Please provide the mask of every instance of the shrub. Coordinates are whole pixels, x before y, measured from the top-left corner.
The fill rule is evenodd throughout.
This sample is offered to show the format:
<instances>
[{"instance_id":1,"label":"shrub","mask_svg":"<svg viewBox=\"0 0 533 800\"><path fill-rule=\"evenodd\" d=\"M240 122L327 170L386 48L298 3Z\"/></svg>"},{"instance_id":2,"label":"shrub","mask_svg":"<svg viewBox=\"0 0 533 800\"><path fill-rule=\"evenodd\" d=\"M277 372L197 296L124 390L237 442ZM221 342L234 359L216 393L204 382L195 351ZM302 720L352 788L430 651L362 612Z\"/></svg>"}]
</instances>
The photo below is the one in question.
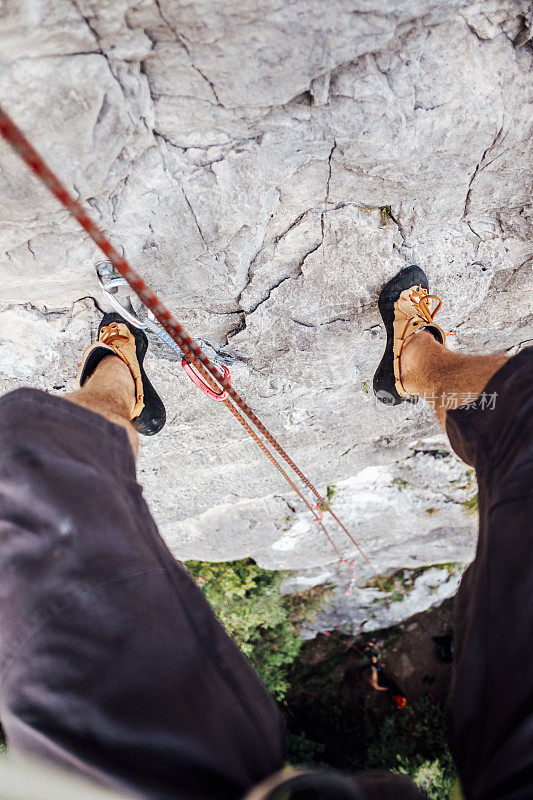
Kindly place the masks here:
<instances>
[{"instance_id":1,"label":"shrub","mask_svg":"<svg viewBox=\"0 0 533 800\"><path fill-rule=\"evenodd\" d=\"M455 774L447 743L443 709L426 698L404 709L388 714L379 721L364 701L357 713L343 705L332 673L342 657L342 645L330 662L308 666L306 658L297 659L302 646L298 630L298 621L317 610L328 587L317 587L299 595L282 596L280 590L285 573L261 569L250 559L218 563L190 561L186 564L229 634L248 657L268 689L277 700L284 700L290 685L290 679L302 683L313 696L313 730L292 730L288 738L288 758L291 763L324 766L330 765L349 771L369 769L385 769L407 775L425 792L429 800L450 800ZM404 579L403 573L392 576L394 581Z\"/></svg>"},{"instance_id":2,"label":"shrub","mask_svg":"<svg viewBox=\"0 0 533 800\"><path fill-rule=\"evenodd\" d=\"M430 800L451 800L455 773L447 742L446 727L443 709L427 697L402 709L385 712L376 709L375 698L364 693L355 705L352 697L345 694L343 687L347 673L342 667L343 643L341 638L329 644L329 655L320 661L313 659L309 663L308 650L304 650L292 669L293 689L287 698L291 709L289 745L289 760L294 764L315 766L326 764L350 773L373 769L387 770L407 775L417 784Z\"/></svg>"},{"instance_id":3,"label":"shrub","mask_svg":"<svg viewBox=\"0 0 533 800\"><path fill-rule=\"evenodd\" d=\"M476 516L479 512L478 494L476 493L465 501L463 504L467 513L467 514Z\"/></svg>"},{"instance_id":4,"label":"shrub","mask_svg":"<svg viewBox=\"0 0 533 800\"><path fill-rule=\"evenodd\" d=\"M227 562L215 563L189 560L186 565L206 596L213 609L229 634L248 658L271 694L278 700L283 700L289 686L287 678L288 669L299 653L302 645L298 632L298 627L293 615L291 598L282 596L279 590L285 573L260 569L251 558Z\"/></svg>"},{"instance_id":5,"label":"shrub","mask_svg":"<svg viewBox=\"0 0 533 800\"><path fill-rule=\"evenodd\" d=\"M366 759L365 768L375 768L386 769L408 775L427 795L430 800L448 800L451 796L455 775L453 764L447 741L444 714L440 706L425 698L420 701L388 716L378 725L365 716Z\"/></svg>"},{"instance_id":6,"label":"shrub","mask_svg":"<svg viewBox=\"0 0 533 800\"><path fill-rule=\"evenodd\" d=\"M296 733L289 732L287 739L287 759L289 763L296 765L312 765L315 767L321 766L326 767L328 766L324 760L325 744L309 739L304 732Z\"/></svg>"}]
</instances>

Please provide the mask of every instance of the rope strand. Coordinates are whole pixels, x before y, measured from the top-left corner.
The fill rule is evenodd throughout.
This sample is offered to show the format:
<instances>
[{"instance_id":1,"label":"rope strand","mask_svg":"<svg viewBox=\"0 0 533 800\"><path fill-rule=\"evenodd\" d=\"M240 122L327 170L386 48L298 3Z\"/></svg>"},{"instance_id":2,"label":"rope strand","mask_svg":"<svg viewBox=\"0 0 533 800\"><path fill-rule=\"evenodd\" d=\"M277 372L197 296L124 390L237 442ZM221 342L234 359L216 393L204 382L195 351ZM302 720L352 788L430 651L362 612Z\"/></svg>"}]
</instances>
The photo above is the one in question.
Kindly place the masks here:
<instances>
[{"instance_id":1,"label":"rope strand","mask_svg":"<svg viewBox=\"0 0 533 800\"><path fill-rule=\"evenodd\" d=\"M317 490L237 392L223 374L209 359L193 339L176 320L140 276L118 252L98 227L87 214L82 206L68 191L46 164L40 155L0 105L0 133L33 172L79 223L112 264L115 269L126 281L142 302L154 315L161 325L179 346L187 360L193 364L212 389L225 390L228 396L224 403L302 500L313 514L314 509L243 417L247 418L316 498L321 508L330 513L367 563L389 603L388 594L371 562L355 539L325 501ZM322 522L318 520L323 531L340 560L344 560L338 548Z\"/></svg>"}]
</instances>

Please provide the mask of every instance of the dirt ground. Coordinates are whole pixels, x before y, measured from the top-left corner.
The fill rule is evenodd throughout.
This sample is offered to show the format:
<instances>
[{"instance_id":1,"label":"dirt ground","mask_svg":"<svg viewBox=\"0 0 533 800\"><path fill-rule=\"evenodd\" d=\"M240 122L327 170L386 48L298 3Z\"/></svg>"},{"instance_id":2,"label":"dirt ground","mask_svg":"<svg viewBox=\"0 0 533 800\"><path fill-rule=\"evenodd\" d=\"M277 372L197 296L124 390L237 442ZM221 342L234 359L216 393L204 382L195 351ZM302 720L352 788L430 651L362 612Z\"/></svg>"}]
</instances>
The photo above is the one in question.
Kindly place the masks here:
<instances>
[{"instance_id":1,"label":"dirt ground","mask_svg":"<svg viewBox=\"0 0 533 800\"><path fill-rule=\"evenodd\" d=\"M440 705L444 705L449 691L453 665L444 663L438 658L433 637L453 633L453 598L445 601L439 606L414 616L397 626L355 638L351 638L336 631L323 633L306 643L296 671L293 677L291 690L287 699L287 708L297 727L299 718L305 727L309 727L309 713L318 698L323 702L325 696L331 698L331 703L353 711L356 715L363 699L377 717L391 713L392 704L389 692L375 692L369 685L360 655L367 641L374 641L382 649L385 672L396 681L411 704L429 694Z\"/></svg>"},{"instance_id":2,"label":"dirt ground","mask_svg":"<svg viewBox=\"0 0 533 800\"><path fill-rule=\"evenodd\" d=\"M387 672L391 673L405 693L409 701L414 702L422 698L429 691L438 702L445 703L448 694L452 671L452 664L443 663L437 656L435 643L432 637L453 633L453 598L444 602L440 606L414 616L393 630L392 635L379 637L377 643L382 645Z\"/></svg>"}]
</instances>

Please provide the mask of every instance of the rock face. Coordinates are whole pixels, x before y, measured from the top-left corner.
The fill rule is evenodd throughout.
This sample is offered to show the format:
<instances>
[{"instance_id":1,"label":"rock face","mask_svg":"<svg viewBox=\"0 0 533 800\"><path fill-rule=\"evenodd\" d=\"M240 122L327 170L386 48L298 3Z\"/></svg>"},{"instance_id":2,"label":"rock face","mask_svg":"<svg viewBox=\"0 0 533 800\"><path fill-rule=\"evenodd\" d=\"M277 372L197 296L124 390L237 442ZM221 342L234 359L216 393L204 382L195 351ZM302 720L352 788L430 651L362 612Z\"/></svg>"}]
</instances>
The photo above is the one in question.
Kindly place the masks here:
<instances>
[{"instance_id":1,"label":"rock face","mask_svg":"<svg viewBox=\"0 0 533 800\"><path fill-rule=\"evenodd\" d=\"M381 573L447 562L467 563L475 547L475 519L465 513L464 502L474 491L471 474L450 452L427 407L378 408L368 389L385 340L375 300L380 286L405 264L419 263L445 302L440 318L458 350L514 352L532 339L531 218L531 7L525 0L329 0L265 0L42 0L6 0L0 12L1 102L65 182L210 356L230 366L233 384L319 488L331 487L332 503ZM147 364L167 406L169 424L160 436L142 443L138 473L162 533L178 558L227 559L251 555L264 567L296 569L293 586L331 581L339 588L322 622L367 627L392 619L384 609L369 621L357 589L372 576L365 562L352 568L340 564L310 515L227 411L206 399L187 380L174 353L154 341ZM0 142L0 390L28 384L59 392L71 389L80 354L98 325L95 247L7 147ZM413 613L454 588L449 571L440 570L449 589L418 591ZM346 558L353 558L353 546L332 524L331 531Z\"/></svg>"}]
</instances>

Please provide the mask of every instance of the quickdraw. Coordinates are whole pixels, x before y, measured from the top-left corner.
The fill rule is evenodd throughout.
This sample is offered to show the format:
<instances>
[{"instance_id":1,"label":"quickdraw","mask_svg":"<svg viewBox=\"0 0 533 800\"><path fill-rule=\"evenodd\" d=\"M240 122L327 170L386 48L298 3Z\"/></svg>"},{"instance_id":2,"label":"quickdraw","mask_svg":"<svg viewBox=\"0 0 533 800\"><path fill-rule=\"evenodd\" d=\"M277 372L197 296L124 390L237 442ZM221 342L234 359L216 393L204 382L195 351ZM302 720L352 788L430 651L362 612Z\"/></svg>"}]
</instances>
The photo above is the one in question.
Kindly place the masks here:
<instances>
[{"instance_id":1,"label":"quickdraw","mask_svg":"<svg viewBox=\"0 0 533 800\"><path fill-rule=\"evenodd\" d=\"M187 363L194 366L205 382L202 391L209 387L219 402L223 402L249 434L312 513L341 562L345 559L324 525L321 511L326 511L331 515L370 568L388 601L388 595L374 567L358 543L318 491L231 385L230 376L211 362L196 342L173 317L155 294L138 274L120 254L51 170L20 129L0 105L0 133L37 177L46 185L49 190L79 223L109 260L113 268L128 284L152 315L151 322L158 322L171 341L177 345ZM244 417L250 421L314 496L319 514L315 515L314 507L301 492L249 424Z\"/></svg>"},{"instance_id":2,"label":"quickdraw","mask_svg":"<svg viewBox=\"0 0 533 800\"><path fill-rule=\"evenodd\" d=\"M172 338L157 323L153 314L148 309L146 321L141 320L134 310L128 297L128 306L119 301L116 295L119 289L125 286L129 286L128 282L114 271L113 266L110 261L103 261L96 264L97 277L105 298L108 303L131 324L138 328L150 331L182 356L182 367L191 380L211 399L217 402L224 401L227 397L227 391L213 391L194 371L191 365L183 355L182 350ZM227 366L221 365L225 379L231 384L230 372Z\"/></svg>"},{"instance_id":3,"label":"quickdraw","mask_svg":"<svg viewBox=\"0 0 533 800\"><path fill-rule=\"evenodd\" d=\"M216 402L220 402L226 400L227 396L227 390L216 392L209 388L193 370L191 365L184 357L182 360L182 366L188 376L208 397ZM227 366L223 365L221 367L224 373L226 380L230 383L230 372Z\"/></svg>"}]
</instances>

